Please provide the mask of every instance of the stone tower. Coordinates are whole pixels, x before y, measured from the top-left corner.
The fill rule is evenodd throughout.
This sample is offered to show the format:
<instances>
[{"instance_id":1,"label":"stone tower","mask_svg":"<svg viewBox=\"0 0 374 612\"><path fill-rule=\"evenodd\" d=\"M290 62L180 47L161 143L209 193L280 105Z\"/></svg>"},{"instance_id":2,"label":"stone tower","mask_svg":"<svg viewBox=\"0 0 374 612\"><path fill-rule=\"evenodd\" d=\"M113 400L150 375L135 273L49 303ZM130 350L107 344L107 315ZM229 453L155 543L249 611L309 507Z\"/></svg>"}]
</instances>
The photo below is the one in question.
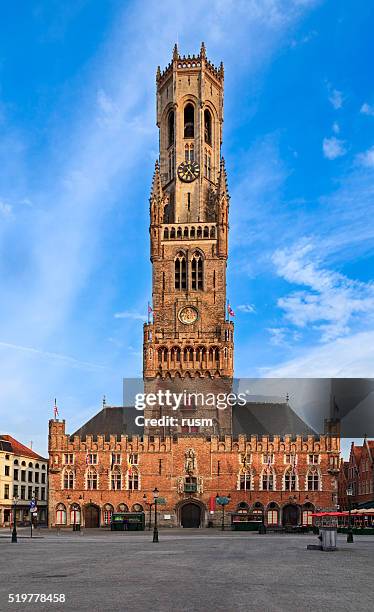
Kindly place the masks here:
<instances>
[{"instance_id":1,"label":"stone tower","mask_svg":"<svg viewBox=\"0 0 374 612\"><path fill-rule=\"evenodd\" d=\"M156 162L150 198L150 240L152 271L153 322L144 326L143 374L146 392L159 387L174 390L189 389L209 393L230 391L233 374L233 323L227 319L226 292L226 271L228 252L228 224L229 198L224 161L221 156L224 72L222 62L218 69L207 59L204 42L198 55L181 57L175 45L172 61L163 72L157 69L157 120L160 156ZM231 434L231 409L219 410L207 407L199 410L198 416L213 417L213 428L179 427L178 433L212 433ZM169 411L159 406L145 411L145 417L159 417ZM184 406L185 414L192 414L197 408L190 404ZM157 427L147 432L167 433Z\"/></svg>"}]
</instances>

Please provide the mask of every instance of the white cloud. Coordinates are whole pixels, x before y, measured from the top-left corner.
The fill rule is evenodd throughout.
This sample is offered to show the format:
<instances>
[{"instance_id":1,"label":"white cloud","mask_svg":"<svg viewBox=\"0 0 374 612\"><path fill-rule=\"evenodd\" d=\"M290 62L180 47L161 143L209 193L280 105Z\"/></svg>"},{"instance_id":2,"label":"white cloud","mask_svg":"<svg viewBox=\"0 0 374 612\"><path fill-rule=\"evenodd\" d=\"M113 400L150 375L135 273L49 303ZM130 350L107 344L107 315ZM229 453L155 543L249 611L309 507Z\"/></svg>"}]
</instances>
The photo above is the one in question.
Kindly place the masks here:
<instances>
[{"instance_id":1,"label":"white cloud","mask_svg":"<svg viewBox=\"0 0 374 612\"><path fill-rule=\"evenodd\" d=\"M336 89L331 88L330 84L329 86L328 84L329 95L328 99L332 105L336 110L341 108L343 105L343 97L342 92Z\"/></svg>"},{"instance_id":2,"label":"white cloud","mask_svg":"<svg viewBox=\"0 0 374 612\"><path fill-rule=\"evenodd\" d=\"M89 362L82 361L69 356L58 353L43 350L32 347L12 344L13 343L1 342L0 340L0 348L13 350L18 351L25 354L32 355L50 360L55 361L60 361L70 366L75 367L86 369L103 369L105 366L100 365Z\"/></svg>"},{"instance_id":3,"label":"white cloud","mask_svg":"<svg viewBox=\"0 0 374 612\"><path fill-rule=\"evenodd\" d=\"M374 146L373 146L366 151L356 156L356 161L362 166L368 168L374 168Z\"/></svg>"},{"instance_id":4,"label":"white cloud","mask_svg":"<svg viewBox=\"0 0 374 612\"><path fill-rule=\"evenodd\" d=\"M370 116L374 116L374 106L367 104L369 103L365 103L361 106L360 113L365 114Z\"/></svg>"},{"instance_id":5,"label":"white cloud","mask_svg":"<svg viewBox=\"0 0 374 612\"><path fill-rule=\"evenodd\" d=\"M122 311L124 312L119 312L114 314L114 318L121 319L144 320L146 320L147 316L146 314L143 314L135 312L127 311Z\"/></svg>"},{"instance_id":6,"label":"white cloud","mask_svg":"<svg viewBox=\"0 0 374 612\"><path fill-rule=\"evenodd\" d=\"M322 149L325 157L330 160L333 160L346 154L345 142L336 138L335 136L328 138L323 138Z\"/></svg>"},{"instance_id":7,"label":"white cloud","mask_svg":"<svg viewBox=\"0 0 374 612\"><path fill-rule=\"evenodd\" d=\"M324 268L322 262L318 260L318 249L310 242L303 240L291 248L277 250L272 257L278 275L290 283L307 287L307 289L294 291L284 297L279 298L277 304L282 309L287 320L297 327L304 328L309 325L321 333L321 340L325 342L329 341L349 333L352 325L358 315L365 315L367 323L374 312L374 283L365 283L353 280L339 273Z\"/></svg>"},{"instance_id":8,"label":"white cloud","mask_svg":"<svg viewBox=\"0 0 374 612\"><path fill-rule=\"evenodd\" d=\"M336 122L334 122L332 126L332 129L335 134L339 134L340 132L340 127L338 123Z\"/></svg>"},{"instance_id":9,"label":"white cloud","mask_svg":"<svg viewBox=\"0 0 374 612\"><path fill-rule=\"evenodd\" d=\"M237 310L244 313L251 313L251 314L256 312L255 306L252 304L241 304L236 307L236 311Z\"/></svg>"},{"instance_id":10,"label":"white cloud","mask_svg":"<svg viewBox=\"0 0 374 612\"><path fill-rule=\"evenodd\" d=\"M374 331L369 331L353 334L345 338L337 339L322 346L306 347L301 350L296 358L279 364L270 368L263 368L260 374L270 377L340 377L374 377Z\"/></svg>"},{"instance_id":11,"label":"white cloud","mask_svg":"<svg viewBox=\"0 0 374 612\"><path fill-rule=\"evenodd\" d=\"M0 215L2 215L4 217L8 217L8 218L12 216L12 206L9 204L0 200Z\"/></svg>"}]
</instances>

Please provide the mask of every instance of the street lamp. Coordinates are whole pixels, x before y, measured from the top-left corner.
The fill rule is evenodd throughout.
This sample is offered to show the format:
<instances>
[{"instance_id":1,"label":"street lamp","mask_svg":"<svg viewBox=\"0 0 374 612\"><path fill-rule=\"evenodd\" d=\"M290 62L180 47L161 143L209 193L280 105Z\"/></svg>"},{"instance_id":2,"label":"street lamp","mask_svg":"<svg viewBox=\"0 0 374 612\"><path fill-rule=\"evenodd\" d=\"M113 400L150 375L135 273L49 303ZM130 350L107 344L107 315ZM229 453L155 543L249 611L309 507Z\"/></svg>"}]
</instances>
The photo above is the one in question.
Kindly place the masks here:
<instances>
[{"instance_id":1,"label":"street lamp","mask_svg":"<svg viewBox=\"0 0 374 612\"><path fill-rule=\"evenodd\" d=\"M227 497L220 497L218 493L217 492L216 499L216 503L218 503L222 508L222 519L221 530L224 531L225 527L225 506L230 503L231 497L229 493Z\"/></svg>"},{"instance_id":2,"label":"street lamp","mask_svg":"<svg viewBox=\"0 0 374 612\"><path fill-rule=\"evenodd\" d=\"M349 516L349 524L347 534L347 543L353 543L353 531L351 519L351 498L353 494L353 489L351 485L347 488L346 492L348 500Z\"/></svg>"},{"instance_id":3,"label":"street lamp","mask_svg":"<svg viewBox=\"0 0 374 612\"><path fill-rule=\"evenodd\" d=\"M157 517L157 501L159 494L157 487L153 490L153 494L155 509L155 518L154 525L153 538L153 542L157 542L159 541L158 536Z\"/></svg>"},{"instance_id":4,"label":"street lamp","mask_svg":"<svg viewBox=\"0 0 374 612\"><path fill-rule=\"evenodd\" d=\"M13 498L13 525L11 542L17 543L17 538L16 519L16 507L19 499L17 495L16 494Z\"/></svg>"}]
</instances>

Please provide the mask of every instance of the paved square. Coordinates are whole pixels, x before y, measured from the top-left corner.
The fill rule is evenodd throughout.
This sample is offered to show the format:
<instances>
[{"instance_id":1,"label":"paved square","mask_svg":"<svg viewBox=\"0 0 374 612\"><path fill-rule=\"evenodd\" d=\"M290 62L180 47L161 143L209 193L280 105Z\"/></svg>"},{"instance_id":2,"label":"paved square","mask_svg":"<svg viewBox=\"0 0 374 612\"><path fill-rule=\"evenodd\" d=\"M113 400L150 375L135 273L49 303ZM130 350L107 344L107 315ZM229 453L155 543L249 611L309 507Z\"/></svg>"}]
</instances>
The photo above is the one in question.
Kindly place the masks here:
<instances>
[{"instance_id":1,"label":"paved square","mask_svg":"<svg viewBox=\"0 0 374 612\"><path fill-rule=\"evenodd\" d=\"M27 539L28 532L22 532L17 544L11 544L9 533L2 531L0 535L0 610L40 610L143 611L162 612L187 610L191 612L214 611L327 611L358 610L362 612L373 610L374 536L356 537L354 544L348 545L344 536L338 536L339 551L331 553L305 550L308 543L317 543L316 535L296 535L219 532L215 530L165 530L160 532L159 544L152 543L152 532L134 533L87 530L82 533L41 531L40 538ZM8 593L65 593L67 603L7 604Z\"/></svg>"}]
</instances>

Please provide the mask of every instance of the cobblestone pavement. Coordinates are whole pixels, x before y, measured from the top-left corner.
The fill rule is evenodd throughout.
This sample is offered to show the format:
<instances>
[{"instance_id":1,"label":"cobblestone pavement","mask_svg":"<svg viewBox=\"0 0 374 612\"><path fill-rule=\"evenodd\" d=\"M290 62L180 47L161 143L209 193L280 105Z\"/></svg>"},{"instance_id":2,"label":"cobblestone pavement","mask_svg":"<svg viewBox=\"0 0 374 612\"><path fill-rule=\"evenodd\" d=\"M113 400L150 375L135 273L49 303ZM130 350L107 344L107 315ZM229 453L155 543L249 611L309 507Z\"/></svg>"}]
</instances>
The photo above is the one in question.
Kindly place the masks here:
<instances>
[{"instance_id":1,"label":"cobblestone pavement","mask_svg":"<svg viewBox=\"0 0 374 612\"><path fill-rule=\"evenodd\" d=\"M113 532L86 529L83 533L40 529L31 540L27 529L20 529L18 544L11 543L9 530L0 530L0 610L43 610L94 611L157 612L180 611L196 612L277 611L368 611L373 609L374 536L355 536L354 544L347 544L345 536L338 536L338 552L306 551L307 543L318 543L315 535L265 534L208 530L161 530L158 544L152 543L152 532ZM65 594L66 603L7 603L9 594Z\"/></svg>"}]
</instances>

